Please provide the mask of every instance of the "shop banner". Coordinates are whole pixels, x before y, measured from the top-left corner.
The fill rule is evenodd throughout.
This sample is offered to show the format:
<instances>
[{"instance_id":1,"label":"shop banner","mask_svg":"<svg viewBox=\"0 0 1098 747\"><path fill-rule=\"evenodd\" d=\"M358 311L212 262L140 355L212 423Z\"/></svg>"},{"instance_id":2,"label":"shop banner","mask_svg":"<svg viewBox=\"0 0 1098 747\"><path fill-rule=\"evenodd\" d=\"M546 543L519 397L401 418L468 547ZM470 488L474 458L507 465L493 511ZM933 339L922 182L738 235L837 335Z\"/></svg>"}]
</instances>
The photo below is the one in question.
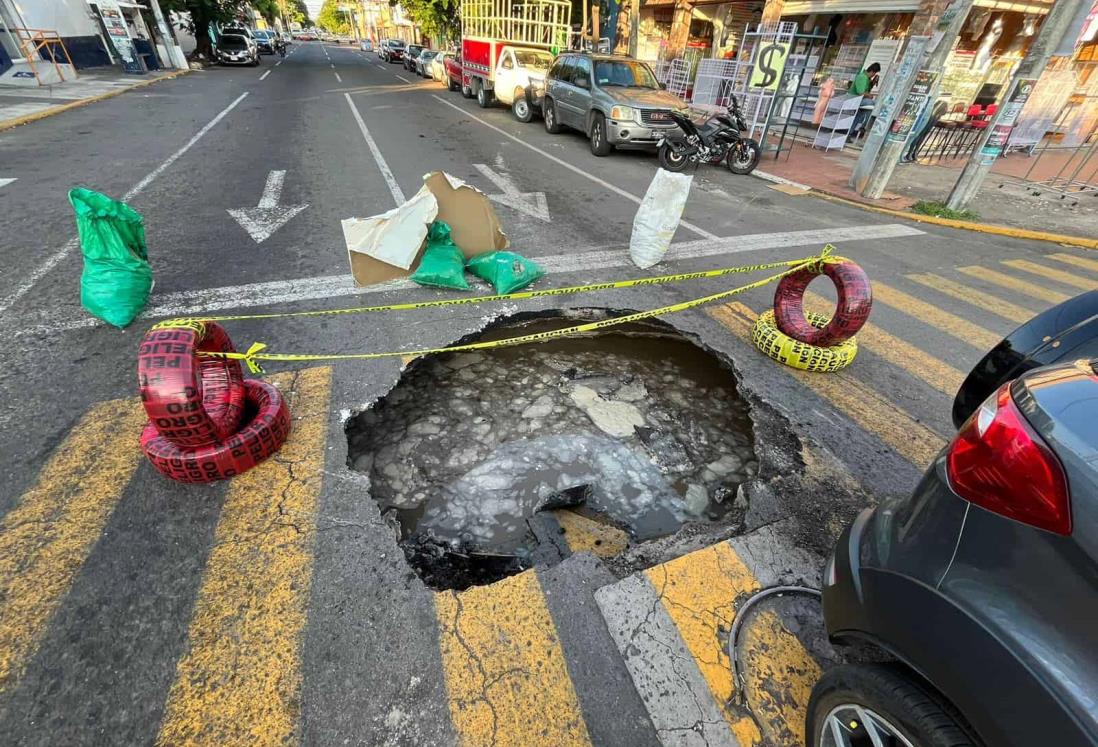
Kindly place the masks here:
<instances>
[{"instance_id":1,"label":"shop banner","mask_svg":"<svg viewBox=\"0 0 1098 747\"><path fill-rule=\"evenodd\" d=\"M121 9L115 0L97 0L98 10L111 42L122 61L123 72L141 74L146 72L141 61L138 57Z\"/></svg>"},{"instance_id":2,"label":"shop banner","mask_svg":"<svg viewBox=\"0 0 1098 747\"><path fill-rule=\"evenodd\" d=\"M910 133L914 124L928 99L938 74L937 71L924 69L917 72L913 84L896 117L891 124L888 135L886 139L892 141L905 141Z\"/></svg>"},{"instance_id":3,"label":"shop banner","mask_svg":"<svg viewBox=\"0 0 1098 747\"><path fill-rule=\"evenodd\" d=\"M1008 98L1001 109L997 120L980 151L980 156L979 160L981 165L991 165L999 156L1008 142L1010 134L1033 90L1037 79L1025 78L1016 81Z\"/></svg>"},{"instance_id":4,"label":"shop banner","mask_svg":"<svg viewBox=\"0 0 1098 747\"><path fill-rule=\"evenodd\" d=\"M1009 149L1027 149L1041 142L1053 124L1060 116L1069 100L1073 96L1077 83L1075 70L1046 70L1031 93L1022 113L1011 132L1008 144Z\"/></svg>"},{"instance_id":5,"label":"shop banner","mask_svg":"<svg viewBox=\"0 0 1098 747\"><path fill-rule=\"evenodd\" d=\"M749 86L775 91L777 90L790 48L790 43L776 40L765 43L758 52L752 72Z\"/></svg>"}]
</instances>

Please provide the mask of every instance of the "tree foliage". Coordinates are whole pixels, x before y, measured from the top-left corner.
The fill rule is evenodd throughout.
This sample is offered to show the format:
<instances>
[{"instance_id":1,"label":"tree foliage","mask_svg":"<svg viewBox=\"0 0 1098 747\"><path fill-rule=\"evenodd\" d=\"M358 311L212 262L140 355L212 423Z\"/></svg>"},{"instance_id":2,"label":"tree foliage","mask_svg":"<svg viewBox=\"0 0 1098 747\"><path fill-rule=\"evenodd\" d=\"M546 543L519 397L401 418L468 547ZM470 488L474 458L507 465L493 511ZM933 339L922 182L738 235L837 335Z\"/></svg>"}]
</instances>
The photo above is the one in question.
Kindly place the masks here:
<instances>
[{"instance_id":1,"label":"tree foliage","mask_svg":"<svg viewBox=\"0 0 1098 747\"><path fill-rule=\"evenodd\" d=\"M339 9L340 5L350 5L346 0L324 0L317 19L317 25L331 33L341 36L351 34L351 18L350 14Z\"/></svg>"},{"instance_id":2,"label":"tree foliage","mask_svg":"<svg viewBox=\"0 0 1098 747\"><path fill-rule=\"evenodd\" d=\"M161 7L166 12L177 12L189 14L190 21L187 28L196 38L196 53L200 56L211 57L211 40L208 32L211 25L233 23L246 18L249 7L254 7L268 23L273 24L276 18L283 17L287 23L295 21L307 24L309 20L307 10L303 0L160 0Z\"/></svg>"},{"instance_id":3,"label":"tree foliage","mask_svg":"<svg viewBox=\"0 0 1098 747\"><path fill-rule=\"evenodd\" d=\"M459 0L398 0L389 0L391 5L399 4L404 12L423 32L432 37L455 40L460 37Z\"/></svg>"}]
</instances>

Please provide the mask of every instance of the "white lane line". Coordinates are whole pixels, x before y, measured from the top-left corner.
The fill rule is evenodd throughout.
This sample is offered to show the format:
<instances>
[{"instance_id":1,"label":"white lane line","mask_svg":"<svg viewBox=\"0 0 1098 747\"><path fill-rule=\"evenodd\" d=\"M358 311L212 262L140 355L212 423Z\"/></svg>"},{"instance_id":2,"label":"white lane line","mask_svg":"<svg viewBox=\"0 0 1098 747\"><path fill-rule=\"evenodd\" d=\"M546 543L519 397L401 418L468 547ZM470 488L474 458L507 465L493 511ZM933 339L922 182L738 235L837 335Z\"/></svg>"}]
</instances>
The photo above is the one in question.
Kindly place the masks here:
<instances>
[{"instance_id":1,"label":"white lane line","mask_svg":"<svg viewBox=\"0 0 1098 747\"><path fill-rule=\"evenodd\" d=\"M279 60L279 61L275 63L275 67L280 66L284 60Z\"/></svg>"},{"instance_id":2,"label":"white lane line","mask_svg":"<svg viewBox=\"0 0 1098 747\"><path fill-rule=\"evenodd\" d=\"M412 81L399 74L396 74L395 77L407 83L412 83Z\"/></svg>"},{"instance_id":3,"label":"white lane line","mask_svg":"<svg viewBox=\"0 0 1098 747\"><path fill-rule=\"evenodd\" d=\"M565 168L639 205L643 202L641 198L579 168L523 140L452 103L436 95L431 96L438 101L448 106L517 143L535 152ZM707 239L717 239L717 236L683 219L680 225Z\"/></svg>"},{"instance_id":4,"label":"white lane line","mask_svg":"<svg viewBox=\"0 0 1098 747\"><path fill-rule=\"evenodd\" d=\"M388 186L397 206L403 204L406 199L401 189L368 129L359 111L355 105L349 93L344 93L345 97L363 136Z\"/></svg>"},{"instance_id":5,"label":"white lane line","mask_svg":"<svg viewBox=\"0 0 1098 747\"><path fill-rule=\"evenodd\" d=\"M416 289L420 286L404 279L366 287L355 286L353 279L347 273L338 275L256 283L155 295L139 319L154 319L180 316L191 317L231 309L240 309L331 298ZM697 240L672 244L664 263L669 263L749 252L844 242L880 240L925 235L923 231L900 223L840 228L756 234L708 240ZM629 277L642 277L627 259L627 248L621 244L605 247L590 247L562 254L531 257L549 273L589 273L596 270L619 268L633 271ZM72 321L41 322L33 326L24 325L12 334L16 336L57 334L67 331L106 325L94 318L84 316ZM654 270L661 275L678 268L662 263Z\"/></svg>"},{"instance_id":6,"label":"white lane line","mask_svg":"<svg viewBox=\"0 0 1098 747\"><path fill-rule=\"evenodd\" d=\"M335 77L338 82L342 83L342 79L338 72L334 72Z\"/></svg>"},{"instance_id":7,"label":"white lane line","mask_svg":"<svg viewBox=\"0 0 1098 747\"><path fill-rule=\"evenodd\" d=\"M258 80L262 81L268 77L272 71L269 69L263 73Z\"/></svg>"},{"instance_id":8,"label":"white lane line","mask_svg":"<svg viewBox=\"0 0 1098 747\"><path fill-rule=\"evenodd\" d=\"M122 196L121 200L127 203L143 191L161 174L189 150L239 104L250 92L244 92L203 127L182 146ZM52 255L38 267L29 273L24 281L0 303L0 314L4 313L25 294L33 288L40 279L50 272L74 249L79 245L79 236L72 238L59 250Z\"/></svg>"}]
</instances>

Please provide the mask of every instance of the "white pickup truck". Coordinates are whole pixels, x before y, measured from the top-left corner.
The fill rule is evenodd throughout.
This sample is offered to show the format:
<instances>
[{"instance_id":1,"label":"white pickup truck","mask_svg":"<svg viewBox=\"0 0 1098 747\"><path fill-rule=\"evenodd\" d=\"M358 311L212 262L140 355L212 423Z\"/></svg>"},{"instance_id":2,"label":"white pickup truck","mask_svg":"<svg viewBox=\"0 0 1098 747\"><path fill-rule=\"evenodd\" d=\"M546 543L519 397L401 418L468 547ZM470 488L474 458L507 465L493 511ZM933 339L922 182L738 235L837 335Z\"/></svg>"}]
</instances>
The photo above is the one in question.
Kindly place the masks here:
<instances>
[{"instance_id":1,"label":"white pickup truck","mask_svg":"<svg viewBox=\"0 0 1098 747\"><path fill-rule=\"evenodd\" d=\"M535 108L539 107L545 76L554 58L552 54L544 50L506 46L500 53L495 72L494 91L495 98L504 104L510 106L515 117L522 122L528 122L532 119Z\"/></svg>"}]
</instances>

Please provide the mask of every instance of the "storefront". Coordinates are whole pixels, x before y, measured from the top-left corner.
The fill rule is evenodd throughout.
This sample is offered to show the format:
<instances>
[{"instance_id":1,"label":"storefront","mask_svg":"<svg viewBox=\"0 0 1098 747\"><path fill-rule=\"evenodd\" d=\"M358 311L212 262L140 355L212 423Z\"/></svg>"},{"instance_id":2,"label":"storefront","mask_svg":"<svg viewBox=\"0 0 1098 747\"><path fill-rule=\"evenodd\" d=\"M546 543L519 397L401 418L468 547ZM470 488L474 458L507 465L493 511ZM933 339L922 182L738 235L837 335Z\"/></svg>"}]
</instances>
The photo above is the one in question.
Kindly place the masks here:
<instances>
[{"instance_id":1,"label":"storefront","mask_svg":"<svg viewBox=\"0 0 1098 747\"><path fill-rule=\"evenodd\" d=\"M713 58L731 59L738 51L744 29L759 22L764 4L763 0L750 0L734 2L723 0L701 0L693 4L677 3L673 0L647 0L641 7L639 22L638 58L650 60L668 60L676 58L687 58L693 63L700 59Z\"/></svg>"}]
</instances>

